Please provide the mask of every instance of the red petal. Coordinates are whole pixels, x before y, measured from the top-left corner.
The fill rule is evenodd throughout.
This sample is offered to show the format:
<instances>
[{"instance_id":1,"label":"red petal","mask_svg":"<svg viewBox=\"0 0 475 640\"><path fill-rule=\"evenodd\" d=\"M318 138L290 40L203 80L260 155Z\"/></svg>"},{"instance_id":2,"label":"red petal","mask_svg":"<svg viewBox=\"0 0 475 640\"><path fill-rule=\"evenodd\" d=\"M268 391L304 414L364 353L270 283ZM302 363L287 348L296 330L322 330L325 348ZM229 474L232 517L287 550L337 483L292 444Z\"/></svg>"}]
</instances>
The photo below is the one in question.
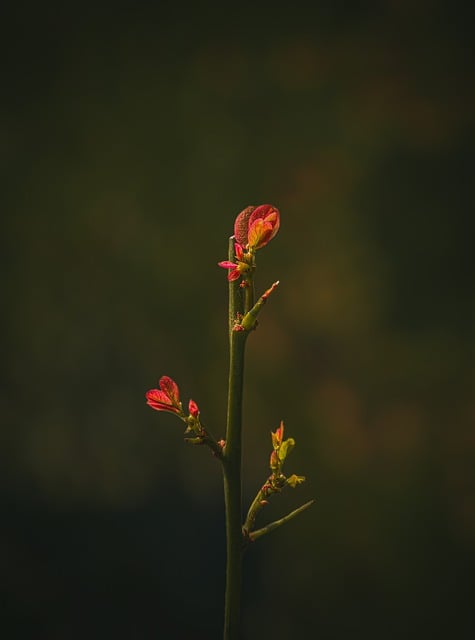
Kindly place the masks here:
<instances>
[{"instance_id":1,"label":"red petal","mask_svg":"<svg viewBox=\"0 0 475 640\"><path fill-rule=\"evenodd\" d=\"M158 411L165 411L173 413L180 413L179 409L171 404L169 399L163 391L156 389L148 390L145 395L147 400L147 404L152 408Z\"/></svg>"},{"instance_id":2,"label":"red petal","mask_svg":"<svg viewBox=\"0 0 475 640\"><path fill-rule=\"evenodd\" d=\"M230 271L229 270L228 277L228 281L234 281L238 279L241 275L240 271L239 270L237 267Z\"/></svg>"},{"instance_id":3,"label":"red petal","mask_svg":"<svg viewBox=\"0 0 475 640\"><path fill-rule=\"evenodd\" d=\"M235 252L236 258L238 261L242 260L243 255L244 253L244 249L242 245L237 242L235 244Z\"/></svg>"},{"instance_id":4,"label":"red petal","mask_svg":"<svg viewBox=\"0 0 475 640\"><path fill-rule=\"evenodd\" d=\"M268 204L263 204L265 205L260 205L254 209L249 218L248 223L249 227L256 219L260 218L265 219L274 222L281 217L278 209L272 205Z\"/></svg>"},{"instance_id":5,"label":"red petal","mask_svg":"<svg viewBox=\"0 0 475 640\"><path fill-rule=\"evenodd\" d=\"M256 219L252 224L249 229L249 246L257 249L261 248L267 244L273 236L273 228L271 224L262 219Z\"/></svg>"},{"instance_id":6,"label":"red petal","mask_svg":"<svg viewBox=\"0 0 475 640\"><path fill-rule=\"evenodd\" d=\"M218 266L228 269L233 269L237 267L238 266L234 263L229 261L222 261L218 263Z\"/></svg>"},{"instance_id":7,"label":"red petal","mask_svg":"<svg viewBox=\"0 0 475 640\"><path fill-rule=\"evenodd\" d=\"M158 403L169 404L170 404L170 401L168 397L162 390L157 389L154 389L147 391L146 396L147 400L150 400Z\"/></svg>"},{"instance_id":8,"label":"red petal","mask_svg":"<svg viewBox=\"0 0 475 640\"><path fill-rule=\"evenodd\" d=\"M251 229L258 220L262 220L266 225L271 225L267 232L260 240L256 248L260 248L266 245L277 233L280 227L280 214L277 208L268 204L257 206L251 214L248 221L249 229L248 238L249 236L249 244L253 244L251 241Z\"/></svg>"},{"instance_id":9,"label":"red petal","mask_svg":"<svg viewBox=\"0 0 475 640\"><path fill-rule=\"evenodd\" d=\"M160 388L174 405L178 405L180 401L178 385L168 376L161 376L159 383Z\"/></svg>"}]
</instances>

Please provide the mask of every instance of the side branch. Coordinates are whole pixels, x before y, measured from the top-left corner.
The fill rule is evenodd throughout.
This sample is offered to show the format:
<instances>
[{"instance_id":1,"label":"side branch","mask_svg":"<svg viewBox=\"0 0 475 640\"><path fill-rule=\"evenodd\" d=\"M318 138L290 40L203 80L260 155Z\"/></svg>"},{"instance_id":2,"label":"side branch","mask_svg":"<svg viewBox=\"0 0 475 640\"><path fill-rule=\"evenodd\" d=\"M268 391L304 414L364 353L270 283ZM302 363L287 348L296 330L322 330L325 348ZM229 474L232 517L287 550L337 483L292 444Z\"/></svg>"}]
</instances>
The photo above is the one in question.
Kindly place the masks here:
<instances>
[{"instance_id":1,"label":"side branch","mask_svg":"<svg viewBox=\"0 0 475 640\"><path fill-rule=\"evenodd\" d=\"M264 535L270 532L279 527L293 518L305 510L313 504L316 500L311 500L306 503L302 505L285 516L277 520L270 523L264 527L246 534L248 542L253 542Z\"/></svg>"}]
</instances>

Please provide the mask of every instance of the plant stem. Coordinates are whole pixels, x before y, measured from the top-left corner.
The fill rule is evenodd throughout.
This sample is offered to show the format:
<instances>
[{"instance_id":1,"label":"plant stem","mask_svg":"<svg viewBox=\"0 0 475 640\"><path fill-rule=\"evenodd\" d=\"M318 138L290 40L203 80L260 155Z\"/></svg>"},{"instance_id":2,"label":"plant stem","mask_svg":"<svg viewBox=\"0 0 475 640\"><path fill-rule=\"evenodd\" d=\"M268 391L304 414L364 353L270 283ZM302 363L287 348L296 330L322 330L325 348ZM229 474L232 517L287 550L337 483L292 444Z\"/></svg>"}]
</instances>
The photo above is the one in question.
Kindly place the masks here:
<instances>
[{"instance_id":1,"label":"plant stem","mask_svg":"<svg viewBox=\"0 0 475 640\"><path fill-rule=\"evenodd\" d=\"M245 288L245 297L244 310L244 314L248 313L254 305L254 281L252 275L247 280L247 285Z\"/></svg>"},{"instance_id":2,"label":"plant stem","mask_svg":"<svg viewBox=\"0 0 475 640\"><path fill-rule=\"evenodd\" d=\"M262 487L258 492L256 496L250 506L248 512L243 528L244 533L247 537L253 529L258 512L262 509L268 496Z\"/></svg>"},{"instance_id":3,"label":"plant stem","mask_svg":"<svg viewBox=\"0 0 475 640\"><path fill-rule=\"evenodd\" d=\"M313 504L315 500L310 500L285 516L275 521L270 523L264 527L260 529L254 531L249 534L249 540L253 542L264 535L272 531L293 518L305 510Z\"/></svg>"},{"instance_id":4,"label":"plant stem","mask_svg":"<svg viewBox=\"0 0 475 640\"><path fill-rule=\"evenodd\" d=\"M230 355L229 374L226 442L223 454L224 492L226 516L226 531L227 551L224 640L238 640L240 633L241 585L243 544L242 525L241 461L242 403L245 347L248 331L233 331L237 313L241 313L241 299L239 285L234 282L229 282L229 351ZM230 260L232 260L234 249L233 237L231 238L229 249Z\"/></svg>"}]
</instances>

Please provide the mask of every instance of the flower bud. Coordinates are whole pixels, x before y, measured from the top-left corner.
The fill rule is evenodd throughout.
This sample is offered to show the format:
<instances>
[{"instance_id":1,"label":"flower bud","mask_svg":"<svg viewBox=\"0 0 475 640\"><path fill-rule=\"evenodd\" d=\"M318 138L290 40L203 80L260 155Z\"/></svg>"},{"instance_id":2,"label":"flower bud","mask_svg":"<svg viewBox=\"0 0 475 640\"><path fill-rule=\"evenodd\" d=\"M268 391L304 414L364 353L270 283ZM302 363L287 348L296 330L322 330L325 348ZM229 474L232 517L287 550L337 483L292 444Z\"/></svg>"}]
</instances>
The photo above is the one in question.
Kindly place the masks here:
<instances>
[{"instance_id":1,"label":"flower bud","mask_svg":"<svg viewBox=\"0 0 475 640\"><path fill-rule=\"evenodd\" d=\"M199 417L199 409L197 404L191 399L190 398L189 405L189 411L190 415L196 419Z\"/></svg>"},{"instance_id":2,"label":"flower bud","mask_svg":"<svg viewBox=\"0 0 475 640\"><path fill-rule=\"evenodd\" d=\"M266 245L278 232L280 225L280 214L278 209L272 205L268 204L256 206L249 206L240 212L236 218L234 226L234 233L237 243L252 250L256 250Z\"/></svg>"}]
</instances>

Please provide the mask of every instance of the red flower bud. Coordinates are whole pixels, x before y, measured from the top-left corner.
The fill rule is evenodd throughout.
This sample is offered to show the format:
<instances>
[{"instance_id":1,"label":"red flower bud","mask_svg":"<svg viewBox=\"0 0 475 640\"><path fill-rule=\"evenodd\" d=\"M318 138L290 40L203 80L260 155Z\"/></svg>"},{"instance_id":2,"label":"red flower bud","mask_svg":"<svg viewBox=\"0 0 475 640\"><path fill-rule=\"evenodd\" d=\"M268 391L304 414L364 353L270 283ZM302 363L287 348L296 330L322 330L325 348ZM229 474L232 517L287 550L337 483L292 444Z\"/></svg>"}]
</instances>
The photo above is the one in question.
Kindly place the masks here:
<instances>
[{"instance_id":1,"label":"red flower bud","mask_svg":"<svg viewBox=\"0 0 475 640\"><path fill-rule=\"evenodd\" d=\"M277 233L280 226L280 214L277 208L269 204L256 206L249 206L239 213L235 220L234 229L234 235L238 243L244 247L247 246L255 250L264 247Z\"/></svg>"},{"instance_id":2,"label":"red flower bud","mask_svg":"<svg viewBox=\"0 0 475 640\"><path fill-rule=\"evenodd\" d=\"M194 418L198 418L199 414L199 409L197 404L191 399L190 398L189 405L189 411L190 415L194 417Z\"/></svg>"}]
</instances>

